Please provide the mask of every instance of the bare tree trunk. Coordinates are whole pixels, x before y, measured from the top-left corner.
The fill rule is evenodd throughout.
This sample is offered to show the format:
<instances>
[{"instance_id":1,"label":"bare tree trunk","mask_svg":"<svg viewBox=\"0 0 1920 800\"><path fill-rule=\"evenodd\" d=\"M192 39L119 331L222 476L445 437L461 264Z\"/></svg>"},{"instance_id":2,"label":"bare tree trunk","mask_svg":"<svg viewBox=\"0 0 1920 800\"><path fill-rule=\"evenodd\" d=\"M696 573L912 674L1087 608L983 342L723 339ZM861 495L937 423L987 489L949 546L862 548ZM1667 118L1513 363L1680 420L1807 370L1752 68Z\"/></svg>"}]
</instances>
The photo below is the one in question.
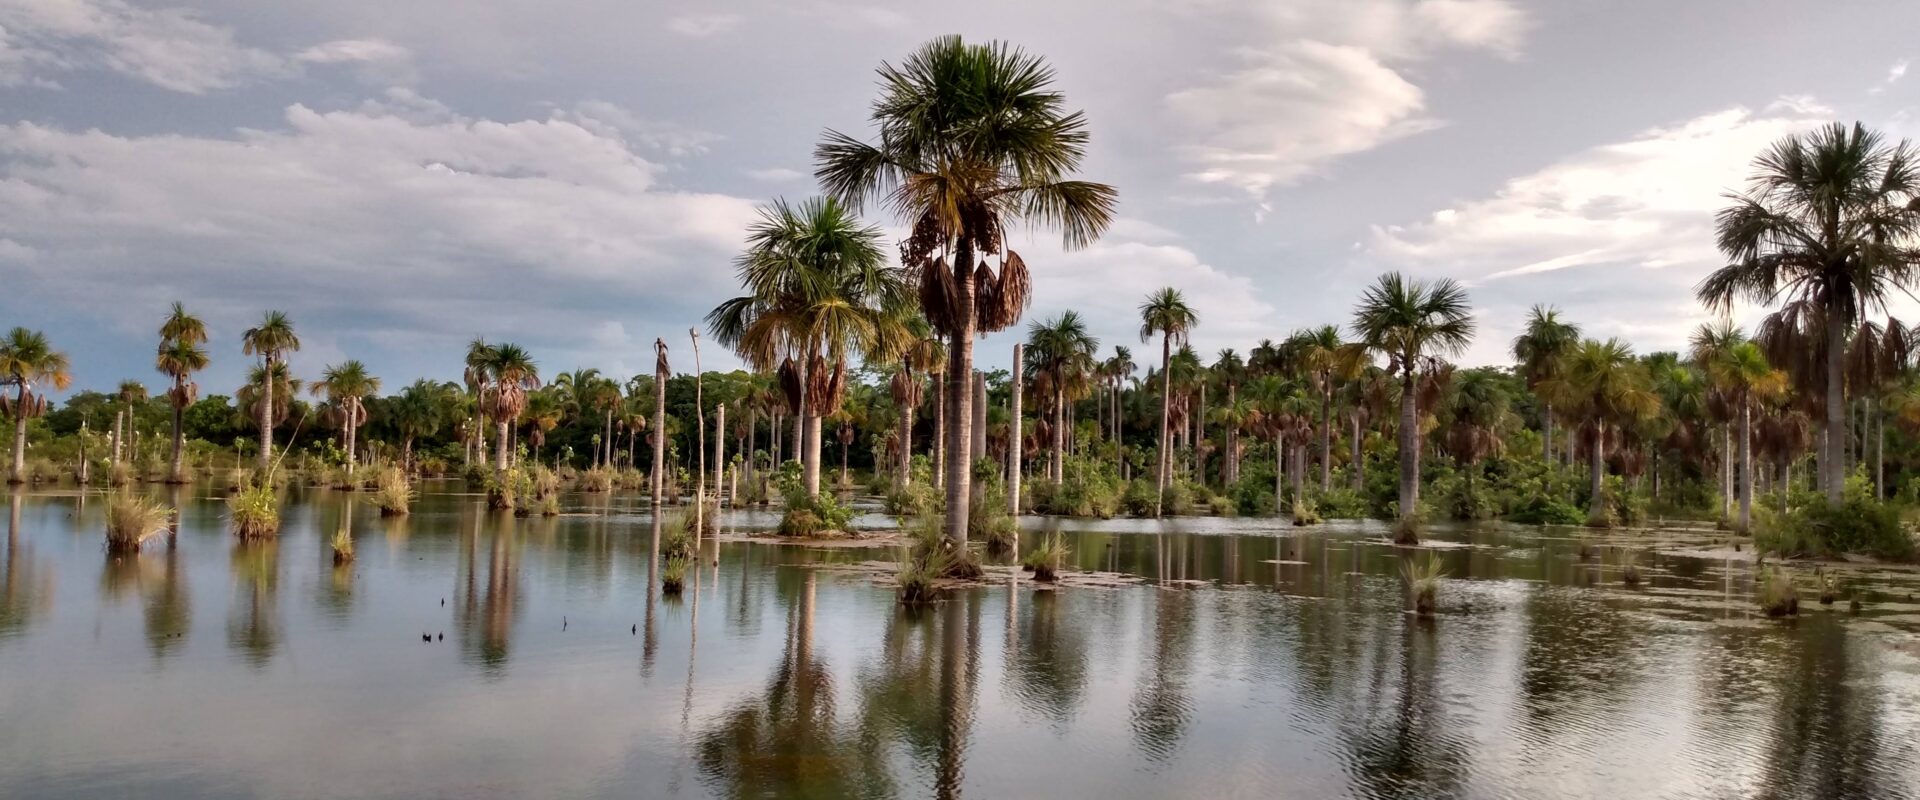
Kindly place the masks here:
<instances>
[{"instance_id":1,"label":"bare tree trunk","mask_svg":"<svg viewBox=\"0 0 1920 800\"><path fill-rule=\"evenodd\" d=\"M263 360L265 365L258 419L260 447L257 457L258 480L264 485L270 485L269 473L273 439L272 422L273 394L273 373L274 359L268 358Z\"/></svg>"},{"instance_id":2,"label":"bare tree trunk","mask_svg":"<svg viewBox=\"0 0 1920 800\"><path fill-rule=\"evenodd\" d=\"M725 429L726 404L723 402L716 405L716 436L714 442L714 485L717 504L724 500L727 473L725 455L726 427Z\"/></svg>"},{"instance_id":3,"label":"bare tree trunk","mask_svg":"<svg viewBox=\"0 0 1920 800\"><path fill-rule=\"evenodd\" d=\"M694 373L696 388L696 435L694 446L697 466L694 472L696 484L694 517L695 521L694 540L697 553L702 540L704 525L706 475L705 418L703 388L703 376L698 345L698 330L690 328L689 332L691 349L694 363ZM607 413L610 426L611 410ZM725 438L723 433L717 440Z\"/></svg>"},{"instance_id":4,"label":"bare tree trunk","mask_svg":"<svg viewBox=\"0 0 1920 800\"><path fill-rule=\"evenodd\" d=\"M1841 499L1844 480L1846 408L1843 389L1843 361L1846 336L1845 320L1840 305L1841 299L1837 293L1829 296L1826 312L1827 340L1826 367L1826 439L1820 467L1825 495L1830 502L1837 504Z\"/></svg>"},{"instance_id":5,"label":"bare tree trunk","mask_svg":"<svg viewBox=\"0 0 1920 800\"><path fill-rule=\"evenodd\" d=\"M667 348L663 340L656 339L655 347L657 355L655 387L656 404L653 427L653 464L650 478L651 490L651 503L657 532L665 485L666 416L665 407L666 383L668 379Z\"/></svg>"},{"instance_id":6,"label":"bare tree trunk","mask_svg":"<svg viewBox=\"0 0 1920 800\"><path fill-rule=\"evenodd\" d=\"M1753 474L1751 454L1751 419L1752 413L1750 399L1743 395L1739 411L1740 417L1740 432L1739 449L1740 513L1737 530L1743 534L1750 530L1753 494Z\"/></svg>"},{"instance_id":7,"label":"bare tree trunk","mask_svg":"<svg viewBox=\"0 0 1920 800\"><path fill-rule=\"evenodd\" d=\"M1331 475L1332 419L1331 415L1332 405L1332 396L1331 379L1329 375L1323 383L1322 397L1320 449L1321 469L1320 491L1325 494L1330 488Z\"/></svg>"},{"instance_id":8,"label":"bare tree trunk","mask_svg":"<svg viewBox=\"0 0 1920 800\"><path fill-rule=\"evenodd\" d=\"M1274 488L1276 499L1276 514L1280 515L1286 513L1282 511L1285 505L1284 482L1287 471L1285 463L1285 454L1287 450L1285 433L1277 434L1274 441L1275 453L1275 479Z\"/></svg>"},{"instance_id":9,"label":"bare tree trunk","mask_svg":"<svg viewBox=\"0 0 1920 800\"><path fill-rule=\"evenodd\" d=\"M496 455L497 469L503 471L509 469L509 426L509 421L505 419L497 420L496 443Z\"/></svg>"},{"instance_id":10,"label":"bare tree trunk","mask_svg":"<svg viewBox=\"0 0 1920 800\"><path fill-rule=\"evenodd\" d=\"M1606 427L1604 422L1596 422L1594 444L1590 449L1590 494L1589 513L1599 508L1604 502L1602 485L1605 472L1605 433Z\"/></svg>"},{"instance_id":11,"label":"bare tree trunk","mask_svg":"<svg viewBox=\"0 0 1920 800\"><path fill-rule=\"evenodd\" d=\"M350 477L355 473L357 463L356 454L358 418L358 409L356 400L349 399L346 403L346 422L347 426L346 437L346 444L347 472Z\"/></svg>"},{"instance_id":12,"label":"bare tree trunk","mask_svg":"<svg viewBox=\"0 0 1920 800\"><path fill-rule=\"evenodd\" d=\"M18 388L14 418L15 426L12 453L12 464L9 480L9 484L20 484L26 481L24 466L24 452L26 444L26 419L27 386L23 381ZM11 559L8 566L13 565Z\"/></svg>"},{"instance_id":13,"label":"bare tree trunk","mask_svg":"<svg viewBox=\"0 0 1920 800\"><path fill-rule=\"evenodd\" d=\"M1875 500L1884 500L1886 496L1884 473L1884 447L1885 443L1884 412L1879 406L1879 401L1875 399L1869 419L1872 435L1875 496Z\"/></svg>"},{"instance_id":14,"label":"bare tree trunk","mask_svg":"<svg viewBox=\"0 0 1920 800\"><path fill-rule=\"evenodd\" d=\"M1723 430L1721 468L1721 487L1722 503L1721 516L1729 519L1732 515L1735 489L1733 468L1734 470L1735 452L1732 437L1733 426L1730 422Z\"/></svg>"},{"instance_id":15,"label":"bare tree trunk","mask_svg":"<svg viewBox=\"0 0 1920 800\"><path fill-rule=\"evenodd\" d=\"M1417 444L1418 426L1415 392L1415 377L1411 367L1403 370L1400 421L1398 434L1399 454L1399 510L1402 523L1398 540L1417 541L1417 537L1413 535L1413 524L1418 514L1419 469Z\"/></svg>"},{"instance_id":16,"label":"bare tree trunk","mask_svg":"<svg viewBox=\"0 0 1920 800\"><path fill-rule=\"evenodd\" d=\"M1351 460L1352 464L1351 487L1354 492L1359 493L1364 490L1365 466L1363 448L1363 440L1360 415L1357 409L1349 415L1351 425Z\"/></svg>"},{"instance_id":17,"label":"bare tree trunk","mask_svg":"<svg viewBox=\"0 0 1920 800\"><path fill-rule=\"evenodd\" d=\"M185 482L184 473L183 440L183 416L184 408L177 399L170 398L173 409L173 433L169 482L177 484ZM175 379L176 397L183 398L185 394L183 380Z\"/></svg>"},{"instance_id":18,"label":"bare tree trunk","mask_svg":"<svg viewBox=\"0 0 1920 800\"><path fill-rule=\"evenodd\" d=\"M1008 473L1008 509L1010 514L1016 516L1020 513L1021 475L1021 463L1024 438L1022 414L1023 374L1023 344L1017 342L1014 346L1010 392L1010 420L1007 469Z\"/></svg>"},{"instance_id":19,"label":"bare tree trunk","mask_svg":"<svg viewBox=\"0 0 1920 800\"><path fill-rule=\"evenodd\" d=\"M949 389L947 375L943 372L934 376L935 412L935 430L932 455L934 473L937 481L946 482L947 429L946 422L949 408L948 397Z\"/></svg>"},{"instance_id":20,"label":"bare tree trunk","mask_svg":"<svg viewBox=\"0 0 1920 800\"><path fill-rule=\"evenodd\" d=\"M1052 445L1049 462L1051 480L1057 484L1064 481L1064 403L1064 391L1056 386L1054 402L1052 433Z\"/></svg>"},{"instance_id":21,"label":"bare tree trunk","mask_svg":"<svg viewBox=\"0 0 1920 800\"><path fill-rule=\"evenodd\" d=\"M973 394L972 435L972 458L976 460L985 456L987 452L987 391L984 374L977 370L972 374L971 389Z\"/></svg>"},{"instance_id":22,"label":"bare tree trunk","mask_svg":"<svg viewBox=\"0 0 1920 800\"><path fill-rule=\"evenodd\" d=\"M946 532L948 540L956 550L965 547L969 529L971 476L969 452L972 396L966 381L973 371L972 347L975 336L975 315L974 254L969 243L963 238L957 249L954 267L955 285L953 309L959 327L950 336L947 402L951 424L947 442Z\"/></svg>"}]
</instances>

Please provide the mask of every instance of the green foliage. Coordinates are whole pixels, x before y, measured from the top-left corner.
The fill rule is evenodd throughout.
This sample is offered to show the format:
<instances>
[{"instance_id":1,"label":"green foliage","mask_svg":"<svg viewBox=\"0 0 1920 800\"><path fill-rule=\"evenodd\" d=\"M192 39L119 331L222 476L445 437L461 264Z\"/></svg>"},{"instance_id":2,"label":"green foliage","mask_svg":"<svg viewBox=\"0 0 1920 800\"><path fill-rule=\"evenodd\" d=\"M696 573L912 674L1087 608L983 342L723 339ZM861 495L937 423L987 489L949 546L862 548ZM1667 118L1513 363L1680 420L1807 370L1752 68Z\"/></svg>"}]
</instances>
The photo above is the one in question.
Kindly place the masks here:
<instances>
[{"instance_id":1,"label":"green foliage","mask_svg":"<svg viewBox=\"0 0 1920 800\"><path fill-rule=\"evenodd\" d=\"M1525 524L1552 525L1579 525L1585 522L1586 517L1581 510L1573 505L1553 496L1535 493L1531 494L1520 500L1504 517L1510 521Z\"/></svg>"},{"instance_id":2,"label":"green foliage","mask_svg":"<svg viewBox=\"0 0 1920 800\"><path fill-rule=\"evenodd\" d=\"M833 493L825 491L809 498L797 466L791 464L783 468L776 479L784 497L786 509L778 529L779 534L787 536L812 536L836 532L844 532L850 524L855 512L850 506L840 503Z\"/></svg>"},{"instance_id":3,"label":"green foliage","mask_svg":"<svg viewBox=\"0 0 1920 800\"><path fill-rule=\"evenodd\" d=\"M275 537L279 530L280 522L277 491L271 486L257 486L238 491L230 496L227 501L229 517L234 533L242 539L257 539Z\"/></svg>"},{"instance_id":4,"label":"green foliage","mask_svg":"<svg viewBox=\"0 0 1920 800\"><path fill-rule=\"evenodd\" d=\"M1010 548L1017 535L1017 521L1009 512L1007 506L1006 488L997 471L990 468L985 470L976 470L976 481L969 513L969 537L984 539L990 552L1003 552Z\"/></svg>"},{"instance_id":5,"label":"green foliage","mask_svg":"<svg viewBox=\"0 0 1920 800\"><path fill-rule=\"evenodd\" d=\"M409 514L412 495L412 489L405 474L399 467L389 467L379 472L373 500L380 509L383 516L393 516Z\"/></svg>"},{"instance_id":6,"label":"green foliage","mask_svg":"<svg viewBox=\"0 0 1920 800\"><path fill-rule=\"evenodd\" d=\"M1329 519L1362 519L1368 517L1370 511L1365 497L1349 488L1333 488L1315 498L1319 515Z\"/></svg>"},{"instance_id":7,"label":"green foliage","mask_svg":"<svg viewBox=\"0 0 1920 800\"><path fill-rule=\"evenodd\" d=\"M1273 489L1273 472L1269 464L1264 470L1249 464L1243 471L1239 479L1227 489L1226 495L1230 498L1239 514L1249 516L1271 516L1277 513L1277 502ZM1151 513L1151 499L1149 495L1147 512Z\"/></svg>"},{"instance_id":8,"label":"green foliage","mask_svg":"<svg viewBox=\"0 0 1920 800\"><path fill-rule=\"evenodd\" d=\"M919 516L944 512L945 495L929 482L915 482L902 487L890 487L883 500L883 508L887 514L897 516Z\"/></svg>"},{"instance_id":9,"label":"green foliage","mask_svg":"<svg viewBox=\"0 0 1920 800\"><path fill-rule=\"evenodd\" d=\"M1157 488L1153 481L1142 478L1137 478L1127 484L1124 495L1121 499L1121 505L1128 515L1138 517L1151 517L1155 513L1157 502ZM1271 501L1271 493L1267 492L1267 498Z\"/></svg>"},{"instance_id":10,"label":"green foliage","mask_svg":"<svg viewBox=\"0 0 1920 800\"><path fill-rule=\"evenodd\" d=\"M1064 479L1057 483L1043 479L1029 481L1029 499L1032 508L1036 513L1075 517L1111 518L1121 507L1123 485L1111 464L1084 456L1068 457L1063 467Z\"/></svg>"},{"instance_id":11,"label":"green foliage","mask_svg":"<svg viewBox=\"0 0 1920 800\"><path fill-rule=\"evenodd\" d=\"M343 528L335 532L330 541L333 557L333 562L337 565L349 562L354 559L354 544L350 534Z\"/></svg>"},{"instance_id":12,"label":"green foliage","mask_svg":"<svg viewBox=\"0 0 1920 800\"><path fill-rule=\"evenodd\" d=\"M683 590L686 572L689 566L689 561L681 558L667 558L663 563L661 582L661 590L664 596L679 596Z\"/></svg>"},{"instance_id":13,"label":"green foliage","mask_svg":"<svg viewBox=\"0 0 1920 800\"><path fill-rule=\"evenodd\" d=\"M1292 502L1290 515L1292 522L1295 526L1304 526L1321 524L1324 520L1318 510L1317 504L1311 498L1303 497L1296 497Z\"/></svg>"},{"instance_id":14,"label":"green foliage","mask_svg":"<svg viewBox=\"0 0 1920 800\"><path fill-rule=\"evenodd\" d=\"M1915 557L1914 539L1902 523L1898 507L1872 499L1869 493L1849 490L1840 504L1832 504L1820 495L1806 496L1802 504L1783 514L1764 506L1755 506L1754 546L1762 551L1786 557L1838 558L1852 553L1893 561L1909 561Z\"/></svg>"}]
</instances>

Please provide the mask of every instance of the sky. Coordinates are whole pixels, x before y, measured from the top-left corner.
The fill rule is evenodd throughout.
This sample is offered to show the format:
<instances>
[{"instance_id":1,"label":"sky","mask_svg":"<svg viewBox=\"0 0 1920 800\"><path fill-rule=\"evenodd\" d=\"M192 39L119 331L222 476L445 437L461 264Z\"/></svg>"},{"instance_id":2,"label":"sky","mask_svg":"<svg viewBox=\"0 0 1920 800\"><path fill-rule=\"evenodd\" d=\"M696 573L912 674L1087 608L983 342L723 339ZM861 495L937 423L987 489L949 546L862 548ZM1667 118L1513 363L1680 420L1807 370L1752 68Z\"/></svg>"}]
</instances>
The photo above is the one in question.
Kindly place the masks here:
<instances>
[{"instance_id":1,"label":"sky","mask_svg":"<svg viewBox=\"0 0 1920 800\"><path fill-rule=\"evenodd\" d=\"M109 389L128 377L160 385L151 362L157 324L175 299L207 320L214 342L202 394L230 393L245 373L239 335L268 308L287 311L304 342L291 364L308 377L348 357L362 360L394 390L416 378L457 379L466 342L478 336L527 346L548 376L587 365L621 376L650 370L653 338L667 340L676 371L693 368L687 332L736 288L732 263L758 204L813 195L811 149L828 128L867 138L877 68L941 34L1006 41L1046 57L1069 106L1085 110L1093 134L1081 177L1117 186L1120 218L1098 244L1067 253L1055 231L1020 228L1013 241L1035 276L1030 321L1078 309L1103 343L1152 359L1137 335L1139 301L1163 285L1181 289L1200 316L1191 344L1208 357L1317 324L1347 324L1360 291L1384 271L1462 281L1475 307L1478 334L1463 363L1502 364L1530 305L1553 304L1592 337L1622 336L1640 350L1679 349L1705 315L1691 287L1717 265L1711 218L1769 142L1830 121L1861 121L1895 138L1918 134L1913 58L1920 3L1865 0L1836 5L1780 0L1543 0L1113 0L940 3L393 0L263 3L253 0L0 0L0 328L39 328L72 359L77 389ZM1008 363L1021 327L983 338L975 352L988 369ZM703 337L702 367L730 368L739 362ZM872 207L867 217L894 236L901 222Z\"/></svg>"}]
</instances>

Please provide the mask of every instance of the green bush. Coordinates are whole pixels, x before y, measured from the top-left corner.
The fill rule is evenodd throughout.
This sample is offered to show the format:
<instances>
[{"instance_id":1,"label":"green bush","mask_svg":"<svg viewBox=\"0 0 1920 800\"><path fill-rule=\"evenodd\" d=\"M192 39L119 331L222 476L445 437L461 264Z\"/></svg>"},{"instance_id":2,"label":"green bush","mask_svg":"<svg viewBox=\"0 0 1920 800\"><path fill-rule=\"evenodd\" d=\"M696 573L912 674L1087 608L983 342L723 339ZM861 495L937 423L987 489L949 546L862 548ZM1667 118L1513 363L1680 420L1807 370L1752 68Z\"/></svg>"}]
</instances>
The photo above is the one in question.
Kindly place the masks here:
<instances>
[{"instance_id":1,"label":"green bush","mask_svg":"<svg viewBox=\"0 0 1920 800\"><path fill-rule=\"evenodd\" d=\"M1371 514L1365 497L1349 488L1334 488L1316 497L1319 515L1329 519L1365 519Z\"/></svg>"},{"instance_id":2,"label":"green bush","mask_svg":"<svg viewBox=\"0 0 1920 800\"><path fill-rule=\"evenodd\" d=\"M1079 517L1110 518L1121 508L1123 487L1111 465L1085 457L1070 457L1063 466L1064 480L1057 483L1043 479L1033 480L1027 485L1031 507L1036 513Z\"/></svg>"},{"instance_id":3,"label":"green bush","mask_svg":"<svg viewBox=\"0 0 1920 800\"><path fill-rule=\"evenodd\" d=\"M855 514L852 508L839 502L832 492L824 491L813 497L808 497L799 469L783 467L776 480L784 498L786 509L777 532L789 536L812 536L846 530Z\"/></svg>"},{"instance_id":4,"label":"green bush","mask_svg":"<svg viewBox=\"0 0 1920 800\"><path fill-rule=\"evenodd\" d=\"M1143 478L1136 478L1125 487L1124 495L1121 499L1121 505L1129 515L1137 517L1152 517L1156 510L1157 491L1155 481Z\"/></svg>"},{"instance_id":5,"label":"green bush","mask_svg":"<svg viewBox=\"0 0 1920 800\"><path fill-rule=\"evenodd\" d=\"M1585 522L1586 516L1576 507L1555 497L1543 495L1533 495L1523 500L1504 516L1509 521L1525 524L1552 525L1579 525Z\"/></svg>"},{"instance_id":6,"label":"green bush","mask_svg":"<svg viewBox=\"0 0 1920 800\"><path fill-rule=\"evenodd\" d=\"M277 492L270 486L260 486L239 491L230 496L227 501L230 520L235 534L243 539L269 538L277 535L280 524Z\"/></svg>"},{"instance_id":7,"label":"green bush","mask_svg":"<svg viewBox=\"0 0 1920 800\"><path fill-rule=\"evenodd\" d=\"M1754 534L1755 546L1762 551L1786 557L1836 558L1849 554L1862 554L1885 560L1906 561L1913 559L1915 552L1913 538L1901 523L1899 509L1892 504L1876 501L1866 494L1851 492L1837 505L1818 495L1807 498L1806 503L1783 514L1764 507L1757 507Z\"/></svg>"}]
</instances>

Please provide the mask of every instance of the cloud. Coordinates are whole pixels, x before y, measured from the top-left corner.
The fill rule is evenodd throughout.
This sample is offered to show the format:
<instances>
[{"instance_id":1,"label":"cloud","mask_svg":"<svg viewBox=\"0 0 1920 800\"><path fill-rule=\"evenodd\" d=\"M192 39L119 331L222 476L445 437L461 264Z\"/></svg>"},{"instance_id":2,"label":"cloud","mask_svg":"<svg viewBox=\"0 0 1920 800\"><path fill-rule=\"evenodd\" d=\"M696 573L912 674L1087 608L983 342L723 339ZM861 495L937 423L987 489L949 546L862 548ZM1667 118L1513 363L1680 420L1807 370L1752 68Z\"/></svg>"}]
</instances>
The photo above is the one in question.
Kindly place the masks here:
<instances>
[{"instance_id":1,"label":"cloud","mask_svg":"<svg viewBox=\"0 0 1920 800\"><path fill-rule=\"evenodd\" d=\"M145 9L116 0L30 0L0 5L0 84L50 86L59 73L87 70L110 70L168 90L196 94L236 87L265 78L289 74L290 63L273 53L238 44L231 29L203 22L192 12L177 8Z\"/></svg>"},{"instance_id":2,"label":"cloud","mask_svg":"<svg viewBox=\"0 0 1920 800\"><path fill-rule=\"evenodd\" d=\"M640 363L636 355L596 348L612 321L652 325L658 313L676 330L693 317L685 310L723 295L732 284L726 261L736 252L753 204L741 198L668 189L658 182L662 167L634 152L625 141L563 117L502 121L459 117L423 100L396 114L385 103L328 113L297 104L286 109L282 126L219 137L175 135L123 136L21 123L0 127L0 240L25 257L0 262L9 285L34 285L36 296L110 324L130 308L152 308L178 297L233 326L272 306L335 334L395 337L413 354L481 332L600 356L599 364Z\"/></svg>"},{"instance_id":3,"label":"cloud","mask_svg":"<svg viewBox=\"0 0 1920 800\"><path fill-rule=\"evenodd\" d=\"M744 170L744 174L753 179L767 182L782 183L797 181L808 177L806 173L794 169L777 168L753 169Z\"/></svg>"},{"instance_id":4,"label":"cloud","mask_svg":"<svg viewBox=\"0 0 1920 800\"><path fill-rule=\"evenodd\" d=\"M806 15L819 17L833 27L844 29L895 29L904 27L912 21L902 12L883 6L833 2L819 2L809 5Z\"/></svg>"},{"instance_id":5,"label":"cloud","mask_svg":"<svg viewBox=\"0 0 1920 800\"><path fill-rule=\"evenodd\" d=\"M1193 7L1208 13L1247 16L1250 30L1265 34L1264 41L1234 51L1239 66L1165 96L1167 107L1193 143L1177 147L1176 153L1190 165L1192 181L1234 187L1258 202L1274 188L1296 183L1333 162L1439 126L1440 122L1427 115L1425 92L1402 73L1400 63L1420 60L1444 50L1480 50L1514 58L1528 25L1526 16L1507 0L1361 0L1253 5L1202 0Z\"/></svg>"},{"instance_id":6,"label":"cloud","mask_svg":"<svg viewBox=\"0 0 1920 800\"><path fill-rule=\"evenodd\" d=\"M1705 114L1669 127L1650 129L1627 140L1582 150L1529 174L1510 179L1491 196L1442 209L1417 223L1374 227L1363 254L1390 267L1468 281L1476 304L1489 312L1489 333L1514 328L1519 312L1534 301L1561 298L1564 305L1610 333L1659 333L1650 338L1674 347L1687 328L1705 315L1692 300L1692 285L1721 262L1713 243L1713 214L1725 205L1724 192L1744 188L1754 155L1783 136L1824 122L1830 110L1807 98L1795 98L1758 112L1738 107Z\"/></svg>"},{"instance_id":7,"label":"cloud","mask_svg":"<svg viewBox=\"0 0 1920 800\"><path fill-rule=\"evenodd\" d=\"M667 28L678 35L695 38L705 38L729 31L738 26L743 19L741 15L733 13L719 13L717 14L698 14L677 16L669 20Z\"/></svg>"},{"instance_id":8,"label":"cloud","mask_svg":"<svg viewBox=\"0 0 1920 800\"><path fill-rule=\"evenodd\" d=\"M559 117L571 121L600 135L662 152L676 158L705 154L709 145L723 138L717 134L658 119L644 118L617 104L600 100L591 100L577 103L572 109L559 113Z\"/></svg>"},{"instance_id":9,"label":"cloud","mask_svg":"<svg viewBox=\"0 0 1920 800\"><path fill-rule=\"evenodd\" d=\"M1869 89L1869 94L1879 94L1889 87L1903 78L1908 70L1910 63L1908 59L1900 59L1889 67L1885 76L1881 83Z\"/></svg>"},{"instance_id":10,"label":"cloud","mask_svg":"<svg viewBox=\"0 0 1920 800\"><path fill-rule=\"evenodd\" d=\"M1182 124L1199 133L1200 142L1179 148L1183 158L1195 166L1189 177L1204 183L1229 185L1260 199L1274 186L1292 183L1337 157L1370 150L1388 142L1435 127L1438 123L1423 116L1423 92L1363 49L1305 40L1265 51L1244 51L1245 66L1208 86L1185 89L1167 96L1168 109Z\"/></svg>"}]
</instances>

